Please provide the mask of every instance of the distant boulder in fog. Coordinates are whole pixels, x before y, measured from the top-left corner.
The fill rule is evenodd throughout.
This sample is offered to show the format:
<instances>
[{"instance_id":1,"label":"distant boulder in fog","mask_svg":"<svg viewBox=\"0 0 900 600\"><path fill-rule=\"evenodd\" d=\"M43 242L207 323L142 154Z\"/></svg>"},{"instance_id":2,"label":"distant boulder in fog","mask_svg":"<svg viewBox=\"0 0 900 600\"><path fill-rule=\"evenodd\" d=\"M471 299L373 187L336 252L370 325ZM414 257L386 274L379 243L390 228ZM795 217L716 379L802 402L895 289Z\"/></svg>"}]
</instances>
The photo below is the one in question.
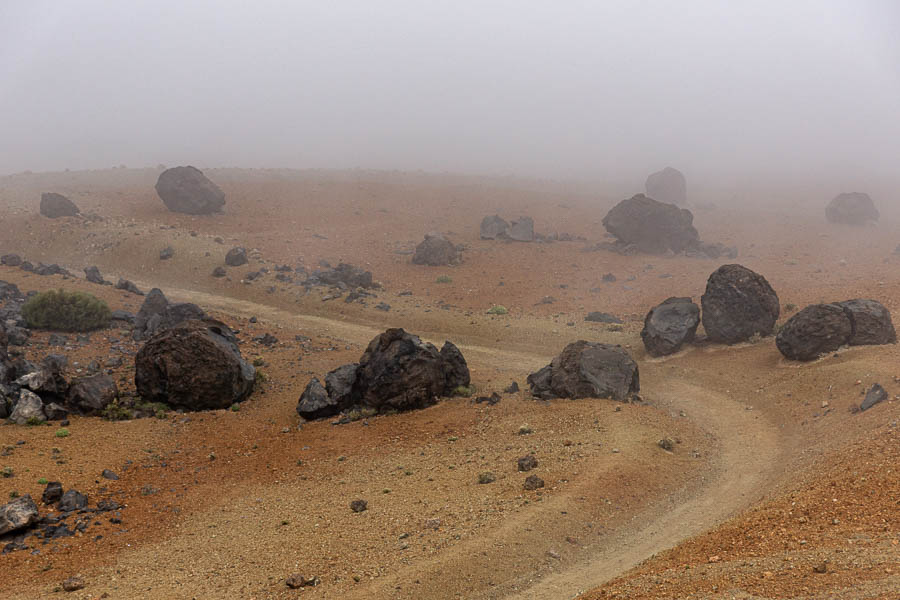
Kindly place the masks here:
<instances>
[{"instance_id":1,"label":"distant boulder in fog","mask_svg":"<svg viewBox=\"0 0 900 600\"><path fill-rule=\"evenodd\" d=\"M40 214L49 218L54 218L75 216L80 213L80 209L73 202L63 195L56 193L49 192L41 194L40 209Z\"/></svg>"},{"instance_id":2,"label":"distant boulder in fog","mask_svg":"<svg viewBox=\"0 0 900 600\"><path fill-rule=\"evenodd\" d=\"M436 232L432 232L425 235L424 240L416 247L412 262L415 264L434 266L444 266L457 264L461 258L459 250L456 246L441 234Z\"/></svg>"},{"instance_id":3,"label":"distant boulder in fog","mask_svg":"<svg viewBox=\"0 0 900 600\"><path fill-rule=\"evenodd\" d=\"M679 208L672 204L657 201L642 194L638 194L619 203L609 211L602 221L608 232L617 238L617 245L633 248L638 251L647 253L660 254L670 251L677 254L697 247L699 243L699 234L693 226L693 215L689 210Z\"/></svg>"},{"instance_id":4,"label":"distant boulder in fog","mask_svg":"<svg viewBox=\"0 0 900 600\"><path fill-rule=\"evenodd\" d=\"M192 166L181 166L168 169L162 172L159 177L155 188L159 196L170 211L198 215L220 212L225 203L225 194L217 185L210 180L199 170Z\"/></svg>"},{"instance_id":5,"label":"distant boulder in fog","mask_svg":"<svg viewBox=\"0 0 900 600\"><path fill-rule=\"evenodd\" d=\"M671 167L665 167L667 168L649 175L645 183L646 195L658 201L668 203L679 205L683 205L687 203L686 191L686 180L683 174L679 171Z\"/></svg>"},{"instance_id":6,"label":"distant boulder in fog","mask_svg":"<svg viewBox=\"0 0 900 600\"><path fill-rule=\"evenodd\" d=\"M854 192L852 193L841 193L830 202L826 208L826 217L829 222L834 223L854 225L865 225L877 221L880 215L871 198L865 193Z\"/></svg>"}]
</instances>

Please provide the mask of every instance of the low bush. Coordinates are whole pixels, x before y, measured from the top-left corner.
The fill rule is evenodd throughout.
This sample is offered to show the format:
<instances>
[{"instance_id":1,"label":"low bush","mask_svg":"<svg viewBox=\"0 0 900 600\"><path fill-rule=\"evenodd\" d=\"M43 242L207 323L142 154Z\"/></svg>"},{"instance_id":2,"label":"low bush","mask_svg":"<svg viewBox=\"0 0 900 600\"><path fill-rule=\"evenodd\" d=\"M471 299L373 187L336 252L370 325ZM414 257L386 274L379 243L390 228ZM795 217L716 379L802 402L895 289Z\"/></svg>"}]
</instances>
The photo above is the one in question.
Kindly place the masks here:
<instances>
[{"instance_id":1,"label":"low bush","mask_svg":"<svg viewBox=\"0 0 900 600\"><path fill-rule=\"evenodd\" d=\"M22 314L29 327L33 328L75 332L80 331L88 331L108 326L111 313L107 303L88 293L60 289L38 293L27 300L22 308Z\"/></svg>"}]
</instances>

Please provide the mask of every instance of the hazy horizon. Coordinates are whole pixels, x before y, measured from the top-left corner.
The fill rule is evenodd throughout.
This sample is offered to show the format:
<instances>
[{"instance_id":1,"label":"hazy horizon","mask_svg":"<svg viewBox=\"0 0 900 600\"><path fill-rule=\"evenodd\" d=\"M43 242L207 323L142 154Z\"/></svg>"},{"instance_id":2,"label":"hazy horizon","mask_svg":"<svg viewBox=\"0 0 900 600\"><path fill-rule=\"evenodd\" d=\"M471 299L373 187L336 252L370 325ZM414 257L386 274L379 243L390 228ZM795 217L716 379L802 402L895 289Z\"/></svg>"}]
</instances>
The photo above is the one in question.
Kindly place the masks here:
<instances>
[{"instance_id":1,"label":"hazy horizon","mask_svg":"<svg viewBox=\"0 0 900 600\"><path fill-rule=\"evenodd\" d=\"M8 1L0 9L0 126L3 132L0 173L192 163L200 167L345 168L417 170L559 178L630 179L672 164L694 180L750 177L761 174L833 181L847 189L873 181L897 183L900 143L900 5L889 1L776 3L771 1L740 5L702 0L673 7L665 3L444 3L386 2L285 3L55 2Z\"/></svg>"}]
</instances>

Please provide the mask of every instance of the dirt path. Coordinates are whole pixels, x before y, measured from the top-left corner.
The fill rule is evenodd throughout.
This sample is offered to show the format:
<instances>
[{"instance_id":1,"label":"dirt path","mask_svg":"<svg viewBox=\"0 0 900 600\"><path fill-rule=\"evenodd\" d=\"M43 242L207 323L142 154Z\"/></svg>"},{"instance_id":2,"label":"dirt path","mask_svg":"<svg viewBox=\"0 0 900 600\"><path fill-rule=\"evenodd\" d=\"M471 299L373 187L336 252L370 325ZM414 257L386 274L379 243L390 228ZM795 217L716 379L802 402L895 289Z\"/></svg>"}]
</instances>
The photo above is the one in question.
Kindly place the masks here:
<instances>
[{"instance_id":1,"label":"dirt path","mask_svg":"<svg viewBox=\"0 0 900 600\"><path fill-rule=\"evenodd\" d=\"M576 563L561 566L546 574L532 573L491 589L480 595L471 590L465 595L470 598L501 598L534 600L572 598L621 574L646 559L712 527L760 499L776 471L784 448L777 429L761 413L725 395L676 380L667 379L654 398L673 412L683 411L716 439L719 452L701 486L676 491L664 498L648 505L648 510L636 517L634 526L609 534L599 546L603 549ZM380 331L362 324L294 313L267 305L194 291L167 288L166 293L173 299L190 301L231 314L252 315L283 326L310 328L363 346ZM547 360L549 349L537 346L532 353L499 349L488 344L469 343L461 345L466 354L478 355L478 360L487 364L539 366ZM416 576L426 584L430 573L436 574L459 568L473 559L467 544L424 565L415 565ZM478 561L489 569L491 552L506 552L510 541L527 535L530 523L510 522L501 527L496 540L479 540L478 548L494 547ZM404 576L399 574L365 590L366 597L390 596L394 584ZM426 593L427 584L417 589L417 593Z\"/></svg>"}]
</instances>

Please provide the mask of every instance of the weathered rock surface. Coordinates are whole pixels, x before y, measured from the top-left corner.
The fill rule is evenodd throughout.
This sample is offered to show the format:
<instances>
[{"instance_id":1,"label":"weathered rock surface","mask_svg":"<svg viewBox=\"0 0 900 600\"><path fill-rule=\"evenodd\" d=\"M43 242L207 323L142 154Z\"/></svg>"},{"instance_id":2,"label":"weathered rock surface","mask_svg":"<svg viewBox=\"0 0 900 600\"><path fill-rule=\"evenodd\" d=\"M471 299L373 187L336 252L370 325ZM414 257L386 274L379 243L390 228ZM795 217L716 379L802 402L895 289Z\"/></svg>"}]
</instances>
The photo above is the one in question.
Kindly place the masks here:
<instances>
[{"instance_id":1,"label":"weathered rock surface","mask_svg":"<svg viewBox=\"0 0 900 600\"><path fill-rule=\"evenodd\" d=\"M170 211L196 215L209 214L220 212L225 203L225 194L216 184L211 181L199 170L192 166L180 166L165 170L160 175L156 184L155 188L159 196Z\"/></svg>"},{"instance_id":2,"label":"weathered rock surface","mask_svg":"<svg viewBox=\"0 0 900 600\"><path fill-rule=\"evenodd\" d=\"M19 390L19 398L8 418L17 425L24 425L30 422L43 422L47 420L43 408L43 403L38 395L26 389Z\"/></svg>"},{"instance_id":3,"label":"weathered rock surface","mask_svg":"<svg viewBox=\"0 0 900 600\"><path fill-rule=\"evenodd\" d=\"M887 399L888 395L885 389L880 384L876 383L867 391L864 399L860 405L860 411L864 411Z\"/></svg>"},{"instance_id":4,"label":"weathered rock surface","mask_svg":"<svg viewBox=\"0 0 900 600\"><path fill-rule=\"evenodd\" d=\"M0 535L4 535L10 532L16 531L27 528L37 522L38 518L38 510L36 504L30 495L26 494L4 505L0 506Z\"/></svg>"},{"instance_id":5,"label":"weathered rock surface","mask_svg":"<svg viewBox=\"0 0 900 600\"><path fill-rule=\"evenodd\" d=\"M71 407L83 414L90 415L100 413L113 401L118 397L118 389L114 380L108 374L96 374L75 379L70 386L68 393L68 402Z\"/></svg>"},{"instance_id":6,"label":"weathered rock surface","mask_svg":"<svg viewBox=\"0 0 900 600\"><path fill-rule=\"evenodd\" d=\"M681 349L683 345L692 342L695 336L696 330L700 322L700 310L690 297L671 297L650 310L644 319L644 326L641 332L641 337L648 354L656 357L674 353Z\"/></svg>"},{"instance_id":7,"label":"weathered rock surface","mask_svg":"<svg viewBox=\"0 0 900 600\"><path fill-rule=\"evenodd\" d=\"M833 223L855 225L865 225L877 221L880 215L872 200L867 194L855 192L853 193L841 193L830 202L826 208L826 217L829 222Z\"/></svg>"},{"instance_id":8,"label":"weathered rock surface","mask_svg":"<svg viewBox=\"0 0 900 600\"><path fill-rule=\"evenodd\" d=\"M88 503L88 497L79 491L70 489L63 494L57 506L58 510L61 512L66 512L78 510L86 507Z\"/></svg>"},{"instance_id":9,"label":"weathered rock surface","mask_svg":"<svg viewBox=\"0 0 900 600\"><path fill-rule=\"evenodd\" d=\"M531 242L535 239L533 219L531 217L523 216L516 220L512 221L505 235L510 239L516 241Z\"/></svg>"},{"instance_id":10,"label":"weathered rock surface","mask_svg":"<svg viewBox=\"0 0 900 600\"><path fill-rule=\"evenodd\" d=\"M686 180L683 174L678 170L671 167L667 167L662 170L649 175L645 183L646 196L662 202L678 205L684 205L687 203L686 188Z\"/></svg>"},{"instance_id":11,"label":"weathered rock surface","mask_svg":"<svg viewBox=\"0 0 900 600\"><path fill-rule=\"evenodd\" d=\"M242 358L234 333L223 323L210 319L201 319L182 322L153 336L139 351L135 360L135 382L138 394L147 402L163 402L175 408L190 410L223 409L247 398L251 392L255 381L255 368Z\"/></svg>"},{"instance_id":12,"label":"weathered rock surface","mask_svg":"<svg viewBox=\"0 0 900 600\"><path fill-rule=\"evenodd\" d=\"M480 235L481 239L496 239L505 236L509 228L509 223L497 215L483 217L480 227Z\"/></svg>"},{"instance_id":13,"label":"weathered rock surface","mask_svg":"<svg viewBox=\"0 0 900 600\"><path fill-rule=\"evenodd\" d=\"M825 353L834 351L848 342L852 333L852 324L846 312L838 304L815 304L806 307L791 317L776 335L776 347L786 357L793 360L806 361L812 360Z\"/></svg>"},{"instance_id":14,"label":"weathered rock surface","mask_svg":"<svg viewBox=\"0 0 900 600\"><path fill-rule=\"evenodd\" d=\"M533 395L540 398L583 398L587 397L608 398L625 401L640 391L638 366L626 351L620 346L580 340L570 344L548 365L527 377Z\"/></svg>"},{"instance_id":15,"label":"weathered rock surface","mask_svg":"<svg viewBox=\"0 0 900 600\"><path fill-rule=\"evenodd\" d=\"M226 265L231 266L240 266L248 263L248 259L246 249L243 247L233 247L226 253L225 260Z\"/></svg>"},{"instance_id":16,"label":"weathered rock surface","mask_svg":"<svg viewBox=\"0 0 900 600\"><path fill-rule=\"evenodd\" d=\"M657 201L640 194L629 199L623 200L609 211L603 220L603 224L609 233L616 237L620 245L634 246L638 251L655 254L662 254L668 251L679 253L696 246L699 242L699 234L693 226L693 215L689 210L679 208L674 205Z\"/></svg>"},{"instance_id":17,"label":"weathered rock surface","mask_svg":"<svg viewBox=\"0 0 900 600\"><path fill-rule=\"evenodd\" d=\"M470 382L470 373L465 359L458 347L446 340L440 351L440 355L443 362L442 366L445 378L445 390L452 391L461 386L469 386Z\"/></svg>"},{"instance_id":18,"label":"weathered rock surface","mask_svg":"<svg viewBox=\"0 0 900 600\"><path fill-rule=\"evenodd\" d=\"M78 215L81 211L73 202L66 197L60 194L51 192L41 194L40 209L40 214L49 218L69 217Z\"/></svg>"},{"instance_id":19,"label":"weathered rock surface","mask_svg":"<svg viewBox=\"0 0 900 600\"><path fill-rule=\"evenodd\" d=\"M313 377L307 385L301 395L296 408L297 413L302 417L309 420L328 417L337 414L341 409L341 405L336 400L332 400L318 378Z\"/></svg>"},{"instance_id":20,"label":"weathered rock surface","mask_svg":"<svg viewBox=\"0 0 900 600\"><path fill-rule=\"evenodd\" d=\"M201 308L191 303L170 303L161 290L153 288L146 296L139 311L136 316L132 336L136 340L144 340L157 333L187 320L205 318L205 313Z\"/></svg>"},{"instance_id":21,"label":"weathered rock surface","mask_svg":"<svg viewBox=\"0 0 900 600\"><path fill-rule=\"evenodd\" d=\"M701 298L702 322L708 338L712 341L730 344L746 341L755 335L767 336L771 334L780 312L780 304L775 292L763 276L738 264L731 264L722 266L711 274L707 282L706 290Z\"/></svg>"},{"instance_id":22,"label":"weathered rock surface","mask_svg":"<svg viewBox=\"0 0 900 600\"><path fill-rule=\"evenodd\" d=\"M460 260L461 256L457 247L440 233L432 232L427 234L422 242L417 245L412 260L414 264L433 266L445 266L457 264Z\"/></svg>"},{"instance_id":23,"label":"weathered rock surface","mask_svg":"<svg viewBox=\"0 0 900 600\"><path fill-rule=\"evenodd\" d=\"M897 337L890 312L883 304L871 299L854 299L836 303L849 315L853 331L851 336L847 343L851 345L876 345L897 343Z\"/></svg>"}]
</instances>

